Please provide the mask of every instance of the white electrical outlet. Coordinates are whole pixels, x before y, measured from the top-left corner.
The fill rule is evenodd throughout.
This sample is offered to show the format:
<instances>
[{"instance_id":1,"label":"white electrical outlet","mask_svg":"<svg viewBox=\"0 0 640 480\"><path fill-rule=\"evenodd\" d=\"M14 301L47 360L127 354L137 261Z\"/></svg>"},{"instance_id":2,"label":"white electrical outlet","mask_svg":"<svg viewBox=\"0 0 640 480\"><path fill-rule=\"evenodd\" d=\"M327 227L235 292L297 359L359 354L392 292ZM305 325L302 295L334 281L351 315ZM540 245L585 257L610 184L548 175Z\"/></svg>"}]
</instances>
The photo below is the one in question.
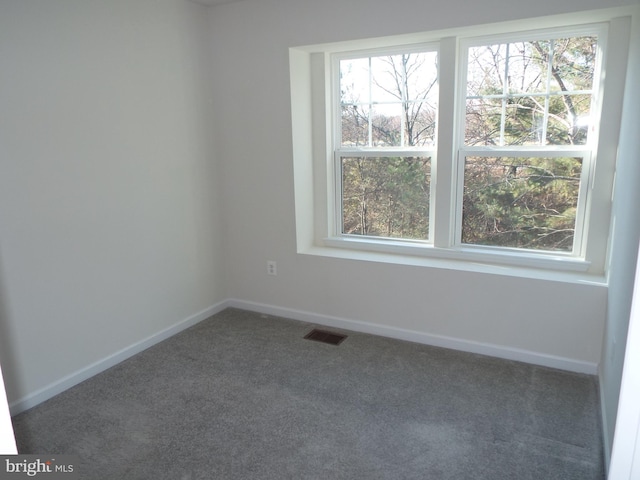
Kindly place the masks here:
<instances>
[{"instance_id":1,"label":"white electrical outlet","mask_svg":"<svg viewBox=\"0 0 640 480\"><path fill-rule=\"evenodd\" d=\"M276 276L277 274L277 266L276 261L269 260L268 262L267 260L267 274L270 275Z\"/></svg>"}]
</instances>

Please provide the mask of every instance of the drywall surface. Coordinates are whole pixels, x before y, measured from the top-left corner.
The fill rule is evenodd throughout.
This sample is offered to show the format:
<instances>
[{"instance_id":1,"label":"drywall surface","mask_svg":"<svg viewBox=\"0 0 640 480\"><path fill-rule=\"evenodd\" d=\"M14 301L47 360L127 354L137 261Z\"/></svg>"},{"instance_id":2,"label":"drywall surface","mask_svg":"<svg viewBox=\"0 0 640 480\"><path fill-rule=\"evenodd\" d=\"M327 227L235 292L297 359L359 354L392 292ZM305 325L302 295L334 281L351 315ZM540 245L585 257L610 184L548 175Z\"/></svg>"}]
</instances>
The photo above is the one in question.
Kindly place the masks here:
<instances>
[{"instance_id":1,"label":"drywall surface","mask_svg":"<svg viewBox=\"0 0 640 480\"><path fill-rule=\"evenodd\" d=\"M13 426L11 420L5 389L1 367L0 370L0 454L5 455L13 455L17 454L17 448L15 440Z\"/></svg>"},{"instance_id":2,"label":"drywall surface","mask_svg":"<svg viewBox=\"0 0 640 480\"><path fill-rule=\"evenodd\" d=\"M329 42L435 30L599 8L602 2L595 0L501 2L489 0L471 3L461 0L446 2L403 0L397 2L262 0L241 2L213 7L211 16L213 56L218 73L214 79L216 116L216 152L222 162L225 182L225 219L228 248L226 252L229 297L275 306L501 346L597 364L600 358L607 295L605 285L581 284L459 271L297 254L294 201L294 165L292 153L288 54L291 47ZM266 275L266 260L278 261L278 276ZM631 5L635 2L619 1L619 5Z\"/></svg>"},{"instance_id":3,"label":"drywall surface","mask_svg":"<svg viewBox=\"0 0 640 480\"><path fill-rule=\"evenodd\" d=\"M218 179L212 155L208 38L207 7L180 0L3 0L0 4L0 240L0 354L10 403L14 402L201 311L225 298L221 270L220 203Z\"/></svg>"},{"instance_id":4,"label":"drywall surface","mask_svg":"<svg viewBox=\"0 0 640 480\"><path fill-rule=\"evenodd\" d=\"M620 386L621 382L634 285L636 261L640 236L640 216L637 209L640 204L640 155L640 137L638 133L640 122L640 94L637 88L640 82L640 22L637 14L633 27L629 66L618 157L612 224L612 239L610 249L609 294L602 358L600 366L600 377L605 429L605 448L610 454L616 419Z\"/></svg>"}]
</instances>

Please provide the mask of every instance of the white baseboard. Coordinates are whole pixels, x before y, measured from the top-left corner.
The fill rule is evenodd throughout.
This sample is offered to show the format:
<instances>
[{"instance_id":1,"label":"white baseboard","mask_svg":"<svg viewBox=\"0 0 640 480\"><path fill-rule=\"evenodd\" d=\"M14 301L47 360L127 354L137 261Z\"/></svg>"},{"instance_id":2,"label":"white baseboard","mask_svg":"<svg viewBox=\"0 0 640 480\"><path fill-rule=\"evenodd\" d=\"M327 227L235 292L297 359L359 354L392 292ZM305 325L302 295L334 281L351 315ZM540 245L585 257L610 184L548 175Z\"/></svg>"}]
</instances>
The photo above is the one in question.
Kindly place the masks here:
<instances>
[{"instance_id":1,"label":"white baseboard","mask_svg":"<svg viewBox=\"0 0 640 480\"><path fill-rule=\"evenodd\" d=\"M594 363L497 345L420 332L388 326L320 314L315 313L236 299L227 299L227 306L253 311L270 315L284 317L311 323L414 342L418 343L474 353L564 370L593 375L597 375L598 365Z\"/></svg>"},{"instance_id":2,"label":"white baseboard","mask_svg":"<svg viewBox=\"0 0 640 480\"><path fill-rule=\"evenodd\" d=\"M85 367L54 382L26 396L11 403L9 407L12 416L22 412L39 404L93 376L166 339L204 320L230 306L227 301L222 301L203 310L169 327Z\"/></svg>"},{"instance_id":3,"label":"white baseboard","mask_svg":"<svg viewBox=\"0 0 640 480\"><path fill-rule=\"evenodd\" d=\"M91 377L172 336L229 307L238 308L270 315L284 317L320 325L382 336L424 344L491 356L580 373L597 374L597 364L524 350L415 331L310 312L236 299L228 299L209 307L165 329L56 381L9 404L11 415L15 415L35 406Z\"/></svg>"},{"instance_id":4,"label":"white baseboard","mask_svg":"<svg viewBox=\"0 0 640 480\"><path fill-rule=\"evenodd\" d=\"M609 434L606 406L606 400L603 387L602 371L598 371L599 381L600 409L602 432L605 474L608 478L611 457L612 445L612 439Z\"/></svg>"}]
</instances>

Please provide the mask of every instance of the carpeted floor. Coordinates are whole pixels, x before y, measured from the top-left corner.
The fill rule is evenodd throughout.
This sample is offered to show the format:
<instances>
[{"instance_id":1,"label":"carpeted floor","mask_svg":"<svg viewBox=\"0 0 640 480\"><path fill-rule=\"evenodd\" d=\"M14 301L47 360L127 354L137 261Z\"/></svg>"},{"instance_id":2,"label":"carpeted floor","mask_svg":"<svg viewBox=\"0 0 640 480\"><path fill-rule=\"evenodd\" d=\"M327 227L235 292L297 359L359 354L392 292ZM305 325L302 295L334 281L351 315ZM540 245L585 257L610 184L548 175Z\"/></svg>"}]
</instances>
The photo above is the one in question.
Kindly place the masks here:
<instances>
[{"instance_id":1,"label":"carpeted floor","mask_svg":"<svg viewBox=\"0 0 640 480\"><path fill-rule=\"evenodd\" d=\"M14 418L19 453L78 454L82 479L183 479L348 479L599 480L604 479L597 378L353 332L337 347L302 338L313 327L305 323L233 309L229 309Z\"/></svg>"}]
</instances>

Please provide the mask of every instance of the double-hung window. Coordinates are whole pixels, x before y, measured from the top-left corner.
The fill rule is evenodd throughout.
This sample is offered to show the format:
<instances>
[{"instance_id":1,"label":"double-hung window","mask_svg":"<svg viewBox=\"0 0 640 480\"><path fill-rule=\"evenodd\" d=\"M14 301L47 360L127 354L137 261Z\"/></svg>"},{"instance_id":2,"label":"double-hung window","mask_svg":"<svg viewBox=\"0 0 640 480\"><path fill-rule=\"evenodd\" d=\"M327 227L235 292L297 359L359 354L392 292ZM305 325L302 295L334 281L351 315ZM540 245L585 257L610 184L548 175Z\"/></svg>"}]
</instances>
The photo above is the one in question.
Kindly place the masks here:
<instances>
[{"instance_id":1,"label":"double-hung window","mask_svg":"<svg viewBox=\"0 0 640 480\"><path fill-rule=\"evenodd\" d=\"M400 41L379 39L369 45L365 42L329 46L322 53L292 56L292 70L308 71L307 83L292 78L292 103L294 115L294 149L298 138L308 138L313 161L312 168L299 168L296 186L299 240L304 225L311 225L308 236L316 246L461 261L602 273L606 254L615 157L615 129L609 128L601 135L601 117L604 109L615 122L622 92L613 90L610 71L604 83L607 50L628 47L628 39L612 33L611 22L625 23L618 19L596 23L519 31L483 29L481 36L459 31ZM301 127L304 118L313 119L307 134ZM313 173L313 185L304 183L308 173ZM295 114L310 106L307 117Z\"/></svg>"},{"instance_id":2,"label":"double-hung window","mask_svg":"<svg viewBox=\"0 0 640 480\"><path fill-rule=\"evenodd\" d=\"M435 153L438 104L438 54L434 47L422 46L395 52L379 52L363 56L336 56L334 68L339 78L334 96L336 105L335 138L336 142L335 155L336 187L340 234L428 241L430 228L431 163Z\"/></svg>"},{"instance_id":3,"label":"double-hung window","mask_svg":"<svg viewBox=\"0 0 640 480\"><path fill-rule=\"evenodd\" d=\"M585 30L520 34L516 36L463 42L461 67L467 74L458 100L463 111L459 135L459 171L462 199L457 221L456 240L463 244L565 253L576 256L583 256L584 227L588 212L587 200L597 134L596 127L595 102L598 84L598 28L590 28Z\"/></svg>"}]
</instances>

